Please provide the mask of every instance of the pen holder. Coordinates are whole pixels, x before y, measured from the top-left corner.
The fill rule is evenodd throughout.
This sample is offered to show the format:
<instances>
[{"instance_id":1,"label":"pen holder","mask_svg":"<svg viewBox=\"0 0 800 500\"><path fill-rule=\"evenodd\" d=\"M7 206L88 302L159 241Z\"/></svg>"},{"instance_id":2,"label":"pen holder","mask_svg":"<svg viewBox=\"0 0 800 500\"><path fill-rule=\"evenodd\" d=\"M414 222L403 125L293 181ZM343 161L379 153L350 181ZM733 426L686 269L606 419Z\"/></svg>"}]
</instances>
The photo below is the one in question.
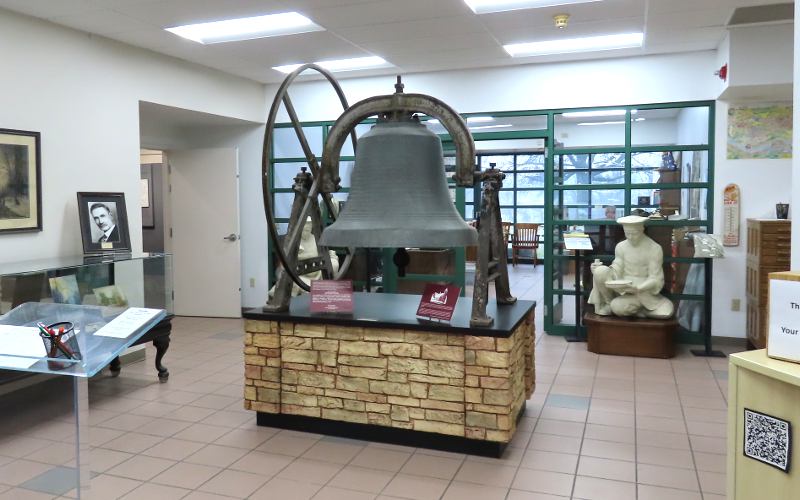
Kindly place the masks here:
<instances>
[{"instance_id":1,"label":"pen holder","mask_svg":"<svg viewBox=\"0 0 800 500\"><path fill-rule=\"evenodd\" d=\"M74 364L70 362L61 362L56 359L80 360L81 356L73 323L69 322L58 322L47 326L46 330L55 332L55 336L48 336L42 335L42 338L48 358L47 363L50 370L62 370ZM63 332L59 331L63 328Z\"/></svg>"}]
</instances>

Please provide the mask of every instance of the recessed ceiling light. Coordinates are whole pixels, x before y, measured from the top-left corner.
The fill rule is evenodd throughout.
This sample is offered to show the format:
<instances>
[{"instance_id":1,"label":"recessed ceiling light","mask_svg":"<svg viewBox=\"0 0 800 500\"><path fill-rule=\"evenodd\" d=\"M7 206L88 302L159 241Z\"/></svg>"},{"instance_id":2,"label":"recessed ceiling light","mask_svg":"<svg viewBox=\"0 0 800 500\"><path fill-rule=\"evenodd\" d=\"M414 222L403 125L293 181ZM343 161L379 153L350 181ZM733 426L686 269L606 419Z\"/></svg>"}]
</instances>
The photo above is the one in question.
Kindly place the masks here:
<instances>
[{"instance_id":1,"label":"recessed ceiling light","mask_svg":"<svg viewBox=\"0 0 800 500\"><path fill-rule=\"evenodd\" d=\"M373 56L365 57L314 62L314 63L332 72L348 71L372 68L383 66L389 66L389 63L381 57ZM273 67L276 70L286 74L290 73L301 66L303 64L293 64Z\"/></svg>"},{"instance_id":2,"label":"recessed ceiling light","mask_svg":"<svg viewBox=\"0 0 800 500\"><path fill-rule=\"evenodd\" d=\"M306 17L296 12L284 13L210 22L165 28L168 31L187 39L204 44L208 44L237 41L325 30Z\"/></svg>"},{"instance_id":3,"label":"recessed ceiling light","mask_svg":"<svg viewBox=\"0 0 800 500\"><path fill-rule=\"evenodd\" d=\"M621 109L613 109L611 110L580 111L574 112L566 112L562 114L563 117L568 118L580 118L593 117L616 116L624 116L626 111ZM637 110L631 110L632 115L637 113Z\"/></svg>"},{"instance_id":4,"label":"recessed ceiling light","mask_svg":"<svg viewBox=\"0 0 800 500\"><path fill-rule=\"evenodd\" d=\"M480 14L524 9L528 9L555 6L593 2L601 0L465 0L465 2L475 14Z\"/></svg>"},{"instance_id":5,"label":"recessed ceiling light","mask_svg":"<svg viewBox=\"0 0 800 500\"><path fill-rule=\"evenodd\" d=\"M605 35L579 38L550 40L546 41L512 44L504 45L503 48L513 57L545 55L596 51L641 47L644 37L643 33L626 33L628 34Z\"/></svg>"}]
</instances>

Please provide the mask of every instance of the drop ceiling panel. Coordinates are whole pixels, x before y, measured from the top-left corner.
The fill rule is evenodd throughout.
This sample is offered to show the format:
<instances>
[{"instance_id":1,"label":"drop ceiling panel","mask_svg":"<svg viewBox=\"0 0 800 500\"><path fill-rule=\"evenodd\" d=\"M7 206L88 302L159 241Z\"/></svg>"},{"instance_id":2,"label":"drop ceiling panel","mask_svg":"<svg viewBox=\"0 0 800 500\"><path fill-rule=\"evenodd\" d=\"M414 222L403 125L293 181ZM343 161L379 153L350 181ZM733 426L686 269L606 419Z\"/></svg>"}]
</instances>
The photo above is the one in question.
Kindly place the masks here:
<instances>
[{"instance_id":1,"label":"drop ceiling panel","mask_svg":"<svg viewBox=\"0 0 800 500\"><path fill-rule=\"evenodd\" d=\"M410 65L423 63L426 64L435 64L439 62L446 62L461 61L466 62L503 60L510 58L500 46L474 49L436 50L432 50L425 52L424 57L420 57L419 51L399 53L392 55L392 62L397 65L403 67Z\"/></svg>"},{"instance_id":2,"label":"drop ceiling panel","mask_svg":"<svg viewBox=\"0 0 800 500\"><path fill-rule=\"evenodd\" d=\"M683 12L688 14L693 11L711 9L724 10L730 12L741 2L734 0L650 0L649 10L651 14ZM757 4L759 0L751 0L745 3L749 5ZM770 0L771 4L781 0Z\"/></svg>"},{"instance_id":3,"label":"drop ceiling panel","mask_svg":"<svg viewBox=\"0 0 800 500\"><path fill-rule=\"evenodd\" d=\"M346 5L341 7L309 10L308 14L314 21L328 29L337 29L347 27L428 19L465 15L472 11L460 0L382 0L360 4Z\"/></svg>"},{"instance_id":4,"label":"drop ceiling panel","mask_svg":"<svg viewBox=\"0 0 800 500\"><path fill-rule=\"evenodd\" d=\"M544 40L552 40L618 33L634 32L643 30L644 18L629 18L610 21L589 22L572 25L566 30L560 30L552 26L520 28L510 28L496 35L498 41L504 44L510 43L529 42Z\"/></svg>"},{"instance_id":5,"label":"drop ceiling panel","mask_svg":"<svg viewBox=\"0 0 800 500\"><path fill-rule=\"evenodd\" d=\"M723 27L735 7L773 4L784 0L605 0L591 3L481 15L475 15L462 0L0 0L0 8L5 8L193 62L264 82L282 81L283 75L271 69L275 65L376 54L399 67L340 73L340 78L401 72L516 65L547 62L613 58L634 55L715 49L726 32ZM323 32L205 46L182 39L163 30L165 26L291 11L299 11L327 29ZM645 48L526 58L509 58L500 44L641 30L647 23ZM553 26L552 15L562 12L571 14L568 28L560 31Z\"/></svg>"},{"instance_id":6,"label":"drop ceiling panel","mask_svg":"<svg viewBox=\"0 0 800 500\"><path fill-rule=\"evenodd\" d=\"M570 14L569 26L584 22L593 22L645 16L644 2L640 0L604 0L606 1L535 9L518 10L478 16L494 34L510 28L526 26L554 26L553 16L562 13Z\"/></svg>"},{"instance_id":7,"label":"drop ceiling panel","mask_svg":"<svg viewBox=\"0 0 800 500\"><path fill-rule=\"evenodd\" d=\"M367 42L360 45L372 52L385 58L392 58L399 54L410 53L418 55L441 51L452 50L492 48L497 48L497 43L494 38L487 34L470 34L466 35L413 37L403 41L389 41Z\"/></svg>"},{"instance_id":8,"label":"drop ceiling panel","mask_svg":"<svg viewBox=\"0 0 800 500\"><path fill-rule=\"evenodd\" d=\"M45 19L49 19L54 17L67 15L78 12L83 12L102 9L103 6L97 4L96 0L60 0L56 2L52 0L1 0L0 5L10 10Z\"/></svg>"},{"instance_id":9,"label":"drop ceiling panel","mask_svg":"<svg viewBox=\"0 0 800 500\"><path fill-rule=\"evenodd\" d=\"M113 8L119 12L149 23L156 27L169 27L178 25L254 16L285 12L289 10L284 2L275 0L161 0L155 2L123 4Z\"/></svg>"},{"instance_id":10,"label":"drop ceiling panel","mask_svg":"<svg viewBox=\"0 0 800 500\"><path fill-rule=\"evenodd\" d=\"M109 9L95 10L51 18L52 22L80 30L105 36L109 36L113 37L115 34L132 31L152 30L152 26L139 20Z\"/></svg>"},{"instance_id":11,"label":"drop ceiling panel","mask_svg":"<svg viewBox=\"0 0 800 500\"><path fill-rule=\"evenodd\" d=\"M313 32L282 37L275 37L244 41L233 44L215 44L203 46L204 52L217 57L238 57L242 59L259 63L267 67L278 65L312 62L322 60L361 57L373 55L343 40L328 32Z\"/></svg>"},{"instance_id":12,"label":"drop ceiling panel","mask_svg":"<svg viewBox=\"0 0 800 500\"><path fill-rule=\"evenodd\" d=\"M459 34L480 33L487 33L486 29L477 16L467 16L432 18L392 23L370 24L359 26L339 28L335 31L343 37L356 43L375 41L402 41L411 39L418 36L426 36L437 35L446 36Z\"/></svg>"},{"instance_id":13,"label":"drop ceiling panel","mask_svg":"<svg viewBox=\"0 0 800 500\"><path fill-rule=\"evenodd\" d=\"M652 28L657 28L662 27L683 29L692 28L717 27L723 27L729 18L730 14L727 9L707 9L703 10L697 10L688 15L684 12L656 13L651 13L648 17L648 26Z\"/></svg>"},{"instance_id":14,"label":"drop ceiling panel","mask_svg":"<svg viewBox=\"0 0 800 500\"><path fill-rule=\"evenodd\" d=\"M686 42L706 42L710 41L717 42L724 36L726 29L720 28L684 29L671 29L668 27L659 27L657 28L652 28L648 31L647 42L648 48L652 44L681 43Z\"/></svg>"}]
</instances>

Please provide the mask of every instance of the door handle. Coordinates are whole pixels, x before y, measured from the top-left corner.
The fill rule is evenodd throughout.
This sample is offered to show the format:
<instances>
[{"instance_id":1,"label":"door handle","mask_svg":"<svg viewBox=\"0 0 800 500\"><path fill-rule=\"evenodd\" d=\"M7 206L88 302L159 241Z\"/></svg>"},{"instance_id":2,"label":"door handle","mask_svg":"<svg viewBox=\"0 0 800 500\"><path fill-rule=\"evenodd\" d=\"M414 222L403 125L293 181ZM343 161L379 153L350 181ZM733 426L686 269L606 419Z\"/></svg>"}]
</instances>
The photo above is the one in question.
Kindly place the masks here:
<instances>
[{"instance_id":1,"label":"door handle","mask_svg":"<svg viewBox=\"0 0 800 500\"><path fill-rule=\"evenodd\" d=\"M238 240L238 236L236 234L232 233L222 239L227 240L231 242L234 242Z\"/></svg>"}]
</instances>

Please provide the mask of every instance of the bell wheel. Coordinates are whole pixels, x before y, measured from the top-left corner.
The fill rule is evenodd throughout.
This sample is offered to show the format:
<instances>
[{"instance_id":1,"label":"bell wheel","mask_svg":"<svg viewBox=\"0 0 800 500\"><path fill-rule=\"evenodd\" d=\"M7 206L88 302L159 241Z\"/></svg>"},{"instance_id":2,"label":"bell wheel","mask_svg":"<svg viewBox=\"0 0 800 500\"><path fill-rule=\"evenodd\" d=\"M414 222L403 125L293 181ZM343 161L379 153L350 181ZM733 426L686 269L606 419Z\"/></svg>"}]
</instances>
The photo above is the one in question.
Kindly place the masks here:
<instances>
[{"instance_id":1,"label":"bell wheel","mask_svg":"<svg viewBox=\"0 0 800 500\"><path fill-rule=\"evenodd\" d=\"M322 209L333 222L338 216L338 207L332 195L320 191L321 158L317 158L310 147L288 92L289 87L300 74L308 70L313 70L324 76L334 89L344 110L348 109L348 102L341 87L333 76L326 70L314 64L304 64L288 75L277 91L269 113L264 136L262 156L262 191L269 238L270 251L275 255L277 262L295 285L306 291L310 291L310 286L301 279L301 275L309 271L298 266L296 253L304 227L308 218L312 219L312 231L318 244L324 224ZM286 233L281 236L275 212L276 198L271 186L272 166L271 152L273 147L276 120L281 107L285 109L303 152L307 166L302 167L294 179L294 201ZM344 260L340 263L338 271L334 273L329 264L323 274L328 279L339 279L347 272L353 257L354 249L347 249ZM354 152L356 147L356 135L354 130L351 135ZM330 263L326 255L324 261Z\"/></svg>"}]
</instances>

